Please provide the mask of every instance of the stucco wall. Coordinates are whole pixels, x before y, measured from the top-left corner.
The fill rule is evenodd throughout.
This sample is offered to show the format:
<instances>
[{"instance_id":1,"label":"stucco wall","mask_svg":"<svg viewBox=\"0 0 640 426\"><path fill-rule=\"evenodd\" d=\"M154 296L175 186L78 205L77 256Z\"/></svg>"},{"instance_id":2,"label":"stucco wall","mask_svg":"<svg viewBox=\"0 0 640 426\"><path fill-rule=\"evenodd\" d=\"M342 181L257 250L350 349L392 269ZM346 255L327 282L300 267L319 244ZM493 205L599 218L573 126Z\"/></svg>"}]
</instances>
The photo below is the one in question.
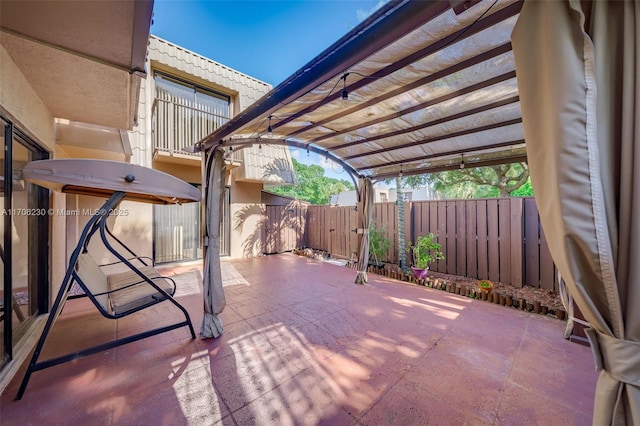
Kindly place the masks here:
<instances>
[{"instance_id":1,"label":"stucco wall","mask_svg":"<svg viewBox=\"0 0 640 426\"><path fill-rule=\"evenodd\" d=\"M152 229L148 225L148 218L152 218L152 205L143 203L124 201L109 219L108 225L116 237L120 239L139 256L152 256L151 242L152 238ZM68 231L66 244L67 256L70 256L84 227L91 216L85 213L94 212L102 206L105 200L101 198L84 196L68 195L66 205L69 212L77 212L77 216L71 213L66 217ZM101 241L100 236L96 234L92 239L90 250L92 255L98 263L112 262L116 260L104 247ZM121 247L114 245L117 250L121 252Z\"/></svg>"},{"instance_id":2,"label":"stucco wall","mask_svg":"<svg viewBox=\"0 0 640 426\"><path fill-rule=\"evenodd\" d=\"M261 240L262 224L264 216L264 206L261 202L261 198L262 184L254 183L240 182L232 180L230 193L231 199L230 213L231 213L230 223L231 227L230 250L230 256L234 258L242 258L258 256L262 253L262 244Z\"/></svg>"},{"instance_id":3,"label":"stucco wall","mask_svg":"<svg viewBox=\"0 0 640 426\"><path fill-rule=\"evenodd\" d=\"M172 175L181 179L189 183L200 184L202 179L200 164L196 166L191 166L167 163L159 162L154 162L154 169L156 169Z\"/></svg>"},{"instance_id":4,"label":"stucco wall","mask_svg":"<svg viewBox=\"0 0 640 426\"><path fill-rule=\"evenodd\" d=\"M52 153L55 147L55 134L53 117L42 101L30 85L5 48L0 45L0 89L0 105L17 120L20 127L32 134L43 147Z\"/></svg>"},{"instance_id":5,"label":"stucco wall","mask_svg":"<svg viewBox=\"0 0 640 426\"><path fill-rule=\"evenodd\" d=\"M264 216L264 205L260 203L235 203L230 206L231 220L231 239L230 256L233 258L242 258L259 256L262 252L262 227Z\"/></svg>"}]
</instances>

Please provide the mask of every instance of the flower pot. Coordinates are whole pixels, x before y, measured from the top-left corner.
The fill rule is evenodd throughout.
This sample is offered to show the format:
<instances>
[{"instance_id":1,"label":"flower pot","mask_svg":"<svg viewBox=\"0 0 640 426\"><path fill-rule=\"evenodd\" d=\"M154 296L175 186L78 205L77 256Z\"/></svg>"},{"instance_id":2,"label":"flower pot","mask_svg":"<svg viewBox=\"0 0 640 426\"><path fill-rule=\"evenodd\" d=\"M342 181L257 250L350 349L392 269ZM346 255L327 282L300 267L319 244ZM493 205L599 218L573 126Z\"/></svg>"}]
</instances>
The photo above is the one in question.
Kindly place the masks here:
<instances>
[{"instance_id":1,"label":"flower pot","mask_svg":"<svg viewBox=\"0 0 640 426\"><path fill-rule=\"evenodd\" d=\"M482 280L478 282L478 287L481 292L486 292L488 296L491 293L493 289L493 283L490 281L486 280Z\"/></svg>"},{"instance_id":2,"label":"flower pot","mask_svg":"<svg viewBox=\"0 0 640 426\"><path fill-rule=\"evenodd\" d=\"M421 269L413 267L411 267L413 273L415 278L419 279L423 279L427 278L429 268Z\"/></svg>"}]
</instances>

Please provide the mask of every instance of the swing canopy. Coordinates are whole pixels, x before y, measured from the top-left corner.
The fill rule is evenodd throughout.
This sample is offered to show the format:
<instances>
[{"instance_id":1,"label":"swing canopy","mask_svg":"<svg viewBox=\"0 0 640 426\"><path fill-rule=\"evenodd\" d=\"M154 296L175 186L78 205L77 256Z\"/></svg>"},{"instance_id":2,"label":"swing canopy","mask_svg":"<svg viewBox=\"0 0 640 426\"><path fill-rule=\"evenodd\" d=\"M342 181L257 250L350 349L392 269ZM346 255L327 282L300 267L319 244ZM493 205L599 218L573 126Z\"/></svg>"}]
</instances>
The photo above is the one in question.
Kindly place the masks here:
<instances>
[{"instance_id":1,"label":"swing canopy","mask_svg":"<svg viewBox=\"0 0 640 426\"><path fill-rule=\"evenodd\" d=\"M133 164L107 160L87 159L56 159L37 161L29 163L23 168L23 177L36 184L54 191L73 194L108 197L117 191L126 193L125 198L127 200L157 204L179 204L188 202L201 201L201 192L197 188L169 174L149 168Z\"/></svg>"}]
</instances>

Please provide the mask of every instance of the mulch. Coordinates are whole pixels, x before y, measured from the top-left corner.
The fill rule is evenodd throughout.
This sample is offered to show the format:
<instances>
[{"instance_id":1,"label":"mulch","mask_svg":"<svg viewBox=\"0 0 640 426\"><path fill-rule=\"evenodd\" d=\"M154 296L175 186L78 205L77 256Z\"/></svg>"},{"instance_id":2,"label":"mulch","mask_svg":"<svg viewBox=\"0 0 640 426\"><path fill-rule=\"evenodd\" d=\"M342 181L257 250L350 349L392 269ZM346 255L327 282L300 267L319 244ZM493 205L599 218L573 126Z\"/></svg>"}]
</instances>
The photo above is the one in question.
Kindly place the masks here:
<instances>
[{"instance_id":1,"label":"mulch","mask_svg":"<svg viewBox=\"0 0 640 426\"><path fill-rule=\"evenodd\" d=\"M514 299L523 299L532 302L536 301L554 310L564 309L558 293L552 290L532 287L526 285L521 288L519 288L509 284L497 282L493 282L495 291L499 293L511 296ZM449 281L465 283L476 285L478 281L477 279L454 275L441 273L430 271L429 276L433 278L437 278Z\"/></svg>"}]
</instances>

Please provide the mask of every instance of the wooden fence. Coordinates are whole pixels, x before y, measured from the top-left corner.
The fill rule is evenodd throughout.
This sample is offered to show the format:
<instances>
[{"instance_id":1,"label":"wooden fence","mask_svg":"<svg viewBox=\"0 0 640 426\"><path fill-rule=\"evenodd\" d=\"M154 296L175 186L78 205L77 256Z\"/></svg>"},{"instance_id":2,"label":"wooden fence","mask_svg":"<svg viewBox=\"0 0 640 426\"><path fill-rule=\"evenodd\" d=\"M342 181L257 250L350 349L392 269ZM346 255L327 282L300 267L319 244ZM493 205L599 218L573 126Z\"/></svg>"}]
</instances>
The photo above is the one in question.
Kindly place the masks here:
<instances>
[{"instance_id":1,"label":"wooden fence","mask_svg":"<svg viewBox=\"0 0 640 426\"><path fill-rule=\"evenodd\" d=\"M431 266L434 271L512 284L516 286L528 285L533 287L557 290L557 273L549 252L533 198L505 198L499 199L451 200L405 203L405 234L407 241L414 241L418 236L430 233L436 234L446 258ZM354 207L308 206L305 239L309 247L330 252L334 256L349 258L357 251L357 213ZM398 263L399 249L397 245L397 206L393 203L375 203L373 216L377 226L385 230L392 243L384 261Z\"/></svg>"},{"instance_id":2,"label":"wooden fence","mask_svg":"<svg viewBox=\"0 0 640 426\"><path fill-rule=\"evenodd\" d=\"M292 250L298 247L303 247L308 246L306 235L306 228L308 203L276 194L263 191L261 195L265 215L262 224L262 250L264 254L278 253Z\"/></svg>"}]
</instances>

